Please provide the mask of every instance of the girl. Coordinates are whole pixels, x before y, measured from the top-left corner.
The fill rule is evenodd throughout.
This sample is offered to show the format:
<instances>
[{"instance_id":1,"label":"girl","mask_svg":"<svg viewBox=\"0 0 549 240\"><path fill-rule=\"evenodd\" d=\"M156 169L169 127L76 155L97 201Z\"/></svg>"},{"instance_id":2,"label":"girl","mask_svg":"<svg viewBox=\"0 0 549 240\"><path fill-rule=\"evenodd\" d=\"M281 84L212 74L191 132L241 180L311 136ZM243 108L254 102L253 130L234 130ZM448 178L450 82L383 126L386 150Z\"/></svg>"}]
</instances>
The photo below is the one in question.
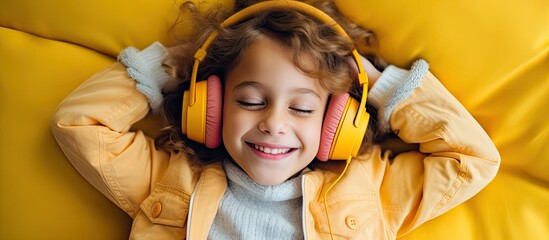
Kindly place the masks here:
<instances>
[{"instance_id":1,"label":"girl","mask_svg":"<svg viewBox=\"0 0 549 240\"><path fill-rule=\"evenodd\" d=\"M499 166L499 155L486 133L460 103L428 72L425 60L417 60L409 71L389 65L381 74L368 60L349 61L355 47L372 47L373 34L343 20L331 3L321 3L316 6L335 18L351 36L351 41L317 18L293 9L270 9L222 28L218 23L229 15L218 11L205 17L196 16L200 34L168 50L157 42L141 51L129 47L120 54L120 61L91 77L61 103L51 121L54 135L68 158L87 180L134 219L130 239L314 239L337 238L368 239L395 239L470 198L484 187L495 175ZM358 155L347 161L327 161L322 149L323 128L333 102L347 92L360 99L363 92L354 88L355 75L363 69L368 73L369 83L368 101L379 114L373 118ZM185 125L189 97L184 93L190 86L195 58L202 58L197 78L219 86L222 104L218 110L222 115L220 130L213 129L213 140L202 141L206 146L188 139L182 132L192 132L194 127ZM166 133L155 142L140 131L130 131L131 126L150 111L163 114L167 122ZM405 142L420 147L395 154L375 143L375 130L384 133L392 132ZM205 53L198 49L214 29L219 33Z\"/></svg>"}]
</instances>

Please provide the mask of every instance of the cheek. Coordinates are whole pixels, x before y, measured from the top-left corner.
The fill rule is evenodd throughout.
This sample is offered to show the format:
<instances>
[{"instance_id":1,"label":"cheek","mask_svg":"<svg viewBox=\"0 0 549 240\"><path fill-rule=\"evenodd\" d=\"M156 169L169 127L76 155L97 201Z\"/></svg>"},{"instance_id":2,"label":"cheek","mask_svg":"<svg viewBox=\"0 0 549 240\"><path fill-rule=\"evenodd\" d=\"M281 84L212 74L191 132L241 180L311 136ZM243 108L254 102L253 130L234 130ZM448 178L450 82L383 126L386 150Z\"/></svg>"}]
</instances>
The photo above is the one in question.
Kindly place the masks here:
<instances>
[{"instance_id":1,"label":"cheek","mask_svg":"<svg viewBox=\"0 0 549 240\"><path fill-rule=\"evenodd\" d=\"M237 135L241 132L243 132L246 127L246 125L244 119L239 117L237 114L228 114L228 115L224 117L222 125L223 133L223 135L229 134L229 137Z\"/></svg>"},{"instance_id":2,"label":"cheek","mask_svg":"<svg viewBox=\"0 0 549 240\"><path fill-rule=\"evenodd\" d=\"M231 112L233 110L225 104L224 105L223 109L222 128L222 136L224 140L229 136L230 136L234 135L234 131L236 126L239 122L234 119L236 115L232 114L226 114Z\"/></svg>"},{"instance_id":3,"label":"cheek","mask_svg":"<svg viewBox=\"0 0 549 240\"><path fill-rule=\"evenodd\" d=\"M223 112L222 129L222 136L224 140L230 138L239 138L245 133L247 128L249 128L249 117L246 116L241 109L230 104L224 104Z\"/></svg>"},{"instance_id":4,"label":"cheek","mask_svg":"<svg viewBox=\"0 0 549 240\"><path fill-rule=\"evenodd\" d=\"M307 123L301 124L298 128L299 134L305 145L308 146L308 151L312 151L316 154L320 145L320 142L322 126L323 122L322 123L322 118L320 118Z\"/></svg>"}]
</instances>

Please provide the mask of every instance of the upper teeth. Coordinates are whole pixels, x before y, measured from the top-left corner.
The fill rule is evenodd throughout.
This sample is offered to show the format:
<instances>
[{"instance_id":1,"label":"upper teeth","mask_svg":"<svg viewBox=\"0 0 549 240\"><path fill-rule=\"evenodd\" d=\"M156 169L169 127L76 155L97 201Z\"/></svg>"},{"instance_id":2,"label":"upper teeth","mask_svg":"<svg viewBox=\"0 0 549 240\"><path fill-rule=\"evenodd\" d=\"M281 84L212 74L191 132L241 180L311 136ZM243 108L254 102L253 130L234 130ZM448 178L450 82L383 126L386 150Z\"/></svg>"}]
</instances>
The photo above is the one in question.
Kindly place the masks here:
<instances>
[{"instance_id":1,"label":"upper teeth","mask_svg":"<svg viewBox=\"0 0 549 240\"><path fill-rule=\"evenodd\" d=\"M258 145L254 144L252 144L254 148L265 153L270 154L281 154L289 152L292 149L290 148L271 148Z\"/></svg>"}]
</instances>

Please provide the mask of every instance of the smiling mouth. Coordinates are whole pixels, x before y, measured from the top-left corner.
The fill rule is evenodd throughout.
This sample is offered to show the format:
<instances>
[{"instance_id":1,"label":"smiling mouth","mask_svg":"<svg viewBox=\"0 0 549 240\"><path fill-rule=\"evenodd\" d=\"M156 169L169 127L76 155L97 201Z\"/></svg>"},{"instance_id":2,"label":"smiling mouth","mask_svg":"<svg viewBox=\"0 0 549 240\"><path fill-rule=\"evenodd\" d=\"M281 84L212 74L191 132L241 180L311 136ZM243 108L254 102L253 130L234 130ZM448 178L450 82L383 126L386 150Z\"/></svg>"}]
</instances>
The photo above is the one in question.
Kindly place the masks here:
<instances>
[{"instance_id":1,"label":"smiling mouth","mask_svg":"<svg viewBox=\"0 0 549 240\"><path fill-rule=\"evenodd\" d=\"M253 148L259 151L264 153L273 155L286 154L291 152L295 150L297 148L277 148L267 147L251 143L247 142L248 145Z\"/></svg>"}]
</instances>

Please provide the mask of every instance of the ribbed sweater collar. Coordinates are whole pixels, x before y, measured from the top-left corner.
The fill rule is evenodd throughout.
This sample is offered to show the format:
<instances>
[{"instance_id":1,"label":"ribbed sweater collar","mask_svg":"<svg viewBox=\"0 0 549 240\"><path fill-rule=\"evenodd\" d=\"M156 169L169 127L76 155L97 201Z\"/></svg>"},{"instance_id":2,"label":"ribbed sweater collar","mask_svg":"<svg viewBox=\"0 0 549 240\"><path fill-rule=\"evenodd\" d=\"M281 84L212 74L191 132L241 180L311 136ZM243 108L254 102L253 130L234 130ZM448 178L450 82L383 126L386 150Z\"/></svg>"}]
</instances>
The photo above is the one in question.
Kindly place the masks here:
<instances>
[{"instance_id":1,"label":"ribbed sweater collar","mask_svg":"<svg viewBox=\"0 0 549 240\"><path fill-rule=\"evenodd\" d=\"M301 181L303 174L307 169L301 172L299 176L290 179L278 185L270 186L258 184L254 181L241 169L230 160L226 160L222 163L229 181L229 187L234 194L237 195L246 196L258 201L285 201L297 198L302 196Z\"/></svg>"}]
</instances>

